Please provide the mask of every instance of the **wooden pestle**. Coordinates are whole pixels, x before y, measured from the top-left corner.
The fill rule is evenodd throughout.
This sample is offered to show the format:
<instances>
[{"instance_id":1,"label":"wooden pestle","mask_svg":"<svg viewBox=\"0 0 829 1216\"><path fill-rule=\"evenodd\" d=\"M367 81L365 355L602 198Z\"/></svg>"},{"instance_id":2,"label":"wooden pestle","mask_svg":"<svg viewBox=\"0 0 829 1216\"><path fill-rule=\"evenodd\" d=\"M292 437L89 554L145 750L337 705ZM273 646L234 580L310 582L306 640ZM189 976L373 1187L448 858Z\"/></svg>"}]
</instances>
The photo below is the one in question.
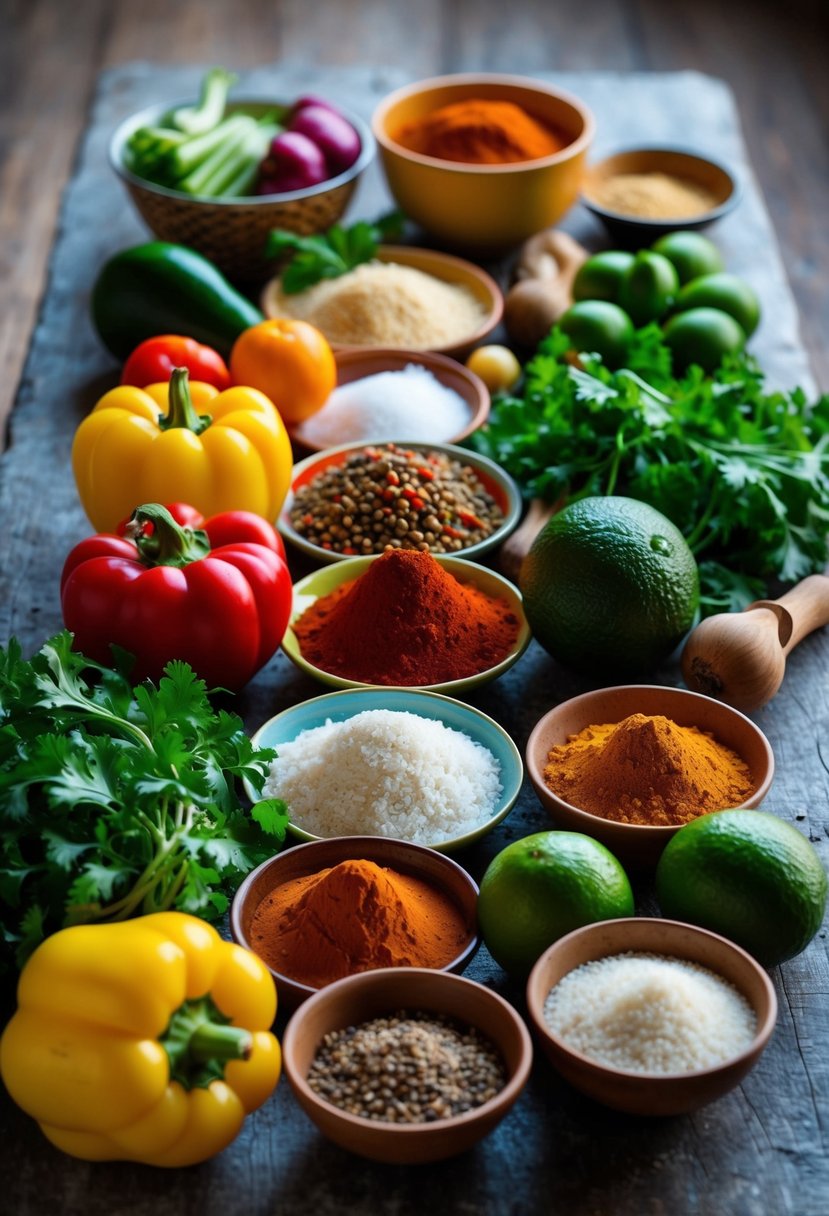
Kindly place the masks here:
<instances>
[{"instance_id":1,"label":"wooden pestle","mask_svg":"<svg viewBox=\"0 0 829 1216\"><path fill-rule=\"evenodd\" d=\"M755 710L770 701L778 691L784 677L787 656L802 639L816 629L829 623L829 576L819 574L807 577L777 600L760 600L748 606L743 612L718 614L703 621L692 631L684 649L681 662L684 679L691 690L715 697L741 710Z\"/></svg>"}]
</instances>

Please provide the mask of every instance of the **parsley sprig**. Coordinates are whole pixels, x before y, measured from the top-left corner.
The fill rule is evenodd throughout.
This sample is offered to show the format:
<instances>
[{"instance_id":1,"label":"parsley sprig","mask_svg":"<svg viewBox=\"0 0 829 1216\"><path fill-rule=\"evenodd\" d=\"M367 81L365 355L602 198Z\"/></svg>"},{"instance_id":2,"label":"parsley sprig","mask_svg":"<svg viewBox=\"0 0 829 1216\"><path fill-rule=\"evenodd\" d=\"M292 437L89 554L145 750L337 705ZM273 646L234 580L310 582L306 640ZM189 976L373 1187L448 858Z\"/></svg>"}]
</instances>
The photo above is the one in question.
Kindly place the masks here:
<instances>
[{"instance_id":1,"label":"parsley sprig","mask_svg":"<svg viewBox=\"0 0 829 1216\"><path fill-rule=\"evenodd\" d=\"M7 950L14 951L19 966L46 934L71 923L117 920L172 907L214 920L228 908L228 893L249 870L274 853L284 837L288 812L279 800L259 801L248 814L242 810L236 791L237 780L246 777L259 792L275 752L253 748L237 716L211 706L205 685L185 662L171 661L157 687L147 682L133 688L126 676L126 655L118 669L108 669L71 650L71 634L64 632L47 641L32 661L24 660L16 638L0 654L0 925Z\"/></svg>"},{"instance_id":2,"label":"parsley sprig","mask_svg":"<svg viewBox=\"0 0 829 1216\"><path fill-rule=\"evenodd\" d=\"M325 279L337 278L375 257L381 242L400 235L404 221L403 214L395 210L373 222L360 221L347 228L336 224L321 235L301 236L286 230L276 229L269 234L266 250L266 257L281 257L287 254L292 255L281 273L281 288L287 294L296 294Z\"/></svg>"},{"instance_id":3,"label":"parsley sprig","mask_svg":"<svg viewBox=\"0 0 829 1216\"><path fill-rule=\"evenodd\" d=\"M826 565L829 530L829 395L810 405L799 388L790 393L768 391L757 363L746 354L728 358L714 376L707 379L697 367L678 380L671 373L670 354L654 324L638 331L625 368L612 373L593 355L578 368L565 358L570 340L555 328L527 366L522 396L504 396L495 403L487 426L470 437L469 446L501 463L530 495L553 501L566 494L570 500L594 494L624 494L650 503L679 526L699 562L705 612L737 609L764 594L769 579L792 582Z\"/></svg>"}]
</instances>

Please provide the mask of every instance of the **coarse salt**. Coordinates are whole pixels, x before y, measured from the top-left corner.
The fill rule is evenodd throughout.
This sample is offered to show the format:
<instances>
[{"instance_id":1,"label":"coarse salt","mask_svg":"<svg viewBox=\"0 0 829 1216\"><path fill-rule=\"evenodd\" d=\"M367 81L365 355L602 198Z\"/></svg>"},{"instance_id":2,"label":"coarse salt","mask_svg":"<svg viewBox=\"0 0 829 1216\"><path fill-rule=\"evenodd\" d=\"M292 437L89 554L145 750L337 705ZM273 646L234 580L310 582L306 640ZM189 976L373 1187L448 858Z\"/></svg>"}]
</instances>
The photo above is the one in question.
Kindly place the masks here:
<instances>
[{"instance_id":1,"label":"coarse salt","mask_svg":"<svg viewBox=\"0 0 829 1216\"><path fill-rule=\"evenodd\" d=\"M470 408L458 393L442 384L427 367L408 363L403 370L381 372L340 386L333 391L321 410L306 420L296 430L297 437L319 446L331 446L352 441L369 440L375 441L442 442L457 435L466 428L470 418Z\"/></svg>"},{"instance_id":2,"label":"coarse salt","mask_svg":"<svg viewBox=\"0 0 829 1216\"><path fill-rule=\"evenodd\" d=\"M546 1025L568 1046L599 1063L621 1070L653 1075L671 1075L713 1067L733 1058L750 1046L756 1033L756 1017L750 1005L734 986L715 973L695 963L667 956L631 952L587 962L565 975L549 992L543 1010Z\"/></svg>"}]
</instances>

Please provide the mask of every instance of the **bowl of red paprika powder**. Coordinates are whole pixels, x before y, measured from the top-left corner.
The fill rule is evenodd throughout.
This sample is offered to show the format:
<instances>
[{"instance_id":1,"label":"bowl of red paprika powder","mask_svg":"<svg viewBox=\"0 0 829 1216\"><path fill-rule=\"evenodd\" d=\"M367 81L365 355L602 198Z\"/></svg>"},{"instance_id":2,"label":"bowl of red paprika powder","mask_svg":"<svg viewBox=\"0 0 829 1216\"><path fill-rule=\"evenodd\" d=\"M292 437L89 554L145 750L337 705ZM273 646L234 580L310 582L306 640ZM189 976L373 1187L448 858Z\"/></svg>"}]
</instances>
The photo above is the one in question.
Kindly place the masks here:
<instances>
[{"instance_id":1,"label":"bowl of red paprika powder","mask_svg":"<svg viewBox=\"0 0 829 1216\"><path fill-rule=\"evenodd\" d=\"M465 559L398 550L371 557L349 558L314 572L295 584L292 617L281 646L293 663L306 673L332 688L407 687L456 695L498 678L520 658L532 638L518 589L504 577Z\"/></svg>"},{"instance_id":2,"label":"bowl of red paprika powder","mask_svg":"<svg viewBox=\"0 0 829 1216\"><path fill-rule=\"evenodd\" d=\"M421 966L458 973L467 966L480 944L476 925L477 885L463 867L437 851L405 841L371 836L352 836L319 840L294 847L264 862L247 877L236 893L231 910L231 931L235 940L262 958L276 981L281 1009L294 1008L320 988L352 974L389 966Z\"/></svg>"}]
</instances>

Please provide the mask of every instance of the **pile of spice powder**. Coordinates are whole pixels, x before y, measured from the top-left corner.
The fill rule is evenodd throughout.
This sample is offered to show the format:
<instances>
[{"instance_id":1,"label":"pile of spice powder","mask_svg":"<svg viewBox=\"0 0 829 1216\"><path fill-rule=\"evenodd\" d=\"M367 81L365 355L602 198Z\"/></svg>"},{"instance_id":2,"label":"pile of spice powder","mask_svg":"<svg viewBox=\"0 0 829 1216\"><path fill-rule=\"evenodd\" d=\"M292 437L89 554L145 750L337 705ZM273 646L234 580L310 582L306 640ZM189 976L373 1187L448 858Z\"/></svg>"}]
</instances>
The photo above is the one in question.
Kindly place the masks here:
<instances>
[{"instance_id":1,"label":"pile of spice powder","mask_svg":"<svg viewBox=\"0 0 829 1216\"><path fill-rule=\"evenodd\" d=\"M544 781L553 792L576 808L622 823L663 826L684 824L705 813L740 806L755 789L747 763L736 753L696 726L682 726L665 717L634 714L619 723L591 725L550 751L544 773Z\"/></svg>"},{"instance_id":2,"label":"pile of spice powder","mask_svg":"<svg viewBox=\"0 0 829 1216\"><path fill-rule=\"evenodd\" d=\"M715 196L702 185L664 172L620 174L594 182L586 193L590 199L606 209L621 214L656 219L672 219L691 218L711 210L717 203Z\"/></svg>"},{"instance_id":3,"label":"pile of spice powder","mask_svg":"<svg viewBox=\"0 0 829 1216\"><path fill-rule=\"evenodd\" d=\"M367 684L415 686L432 685L465 678L497 665L508 656L518 637L519 621L508 601L491 597L470 584L461 583L430 554L393 548L374 560L363 575L315 601L292 626L304 659L324 671Z\"/></svg>"},{"instance_id":4,"label":"pile of spice powder","mask_svg":"<svg viewBox=\"0 0 829 1216\"><path fill-rule=\"evenodd\" d=\"M495 1047L474 1028L464 1028L443 1015L402 1011L327 1034L311 1065L307 1077L308 1084L322 1099L351 1114L376 1121L411 1124L426 1123L459 1115L483 1105L503 1089L507 1079L504 1065Z\"/></svg>"},{"instance_id":5,"label":"pile of spice powder","mask_svg":"<svg viewBox=\"0 0 829 1216\"><path fill-rule=\"evenodd\" d=\"M488 538L504 521L503 512L471 466L437 452L417 452L391 445L368 446L350 454L342 464L331 464L305 485L298 487L290 512L291 523L299 535L325 549L349 555L367 555L394 548L447 553L458 552Z\"/></svg>"},{"instance_id":6,"label":"pile of spice powder","mask_svg":"<svg viewBox=\"0 0 829 1216\"><path fill-rule=\"evenodd\" d=\"M276 284L269 298L269 310L274 314L307 321L322 332L331 344L348 346L376 346L412 350L426 350L452 346L469 338L480 328L486 314L483 305L465 286L448 282L410 266L375 261L362 264L340 277L323 281L299 293L287 294Z\"/></svg>"},{"instance_id":7,"label":"pile of spice powder","mask_svg":"<svg viewBox=\"0 0 829 1216\"><path fill-rule=\"evenodd\" d=\"M266 896L255 909L248 935L253 949L274 971L316 989L355 973L388 966L445 967L457 957L470 940L471 931L460 910L449 897L428 882L363 859L350 859L318 872L288 880Z\"/></svg>"}]
</instances>

